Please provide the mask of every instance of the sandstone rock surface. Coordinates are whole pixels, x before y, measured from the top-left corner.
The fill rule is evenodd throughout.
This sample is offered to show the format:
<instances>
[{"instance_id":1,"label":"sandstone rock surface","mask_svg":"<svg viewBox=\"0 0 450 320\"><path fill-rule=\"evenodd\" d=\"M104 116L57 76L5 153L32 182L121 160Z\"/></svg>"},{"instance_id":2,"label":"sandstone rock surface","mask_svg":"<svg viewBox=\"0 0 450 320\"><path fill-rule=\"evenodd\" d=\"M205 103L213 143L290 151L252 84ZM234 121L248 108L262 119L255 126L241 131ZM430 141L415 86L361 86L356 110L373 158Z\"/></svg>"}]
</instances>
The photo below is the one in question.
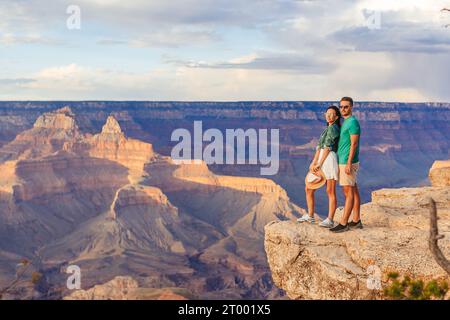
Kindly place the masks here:
<instances>
[{"instance_id":1,"label":"sandstone rock surface","mask_svg":"<svg viewBox=\"0 0 450 320\"><path fill-rule=\"evenodd\" d=\"M65 297L64 300L185 300L191 297L188 291L176 288L141 288L136 280L128 276L118 276L106 283L97 285L90 289L86 290L78 290Z\"/></svg>"},{"instance_id":2,"label":"sandstone rock surface","mask_svg":"<svg viewBox=\"0 0 450 320\"><path fill-rule=\"evenodd\" d=\"M450 186L450 160L445 160L441 161L435 161L432 166L429 173L429 178L433 186L442 187L446 186Z\"/></svg>"},{"instance_id":3,"label":"sandstone rock surface","mask_svg":"<svg viewBox=\"0 0 450 320\"><path fill-rule=\"evenodd\" d=\"M205 163L190 165L177 165L169 158L157 154L150 143L127 137L115 117L109 116L98 133L85 133L77 126L76 115L66 107L38 117L33 127L20 133L14 140L0 148L0 233L0 250L11 256L27 257L47 278L49 291L40 293L42 298L58 298L72 294L65 289L60 293L52 293L52 285L61 283L66 277L63 266L76 263L83 270L83 287L92 289L74 294L81 298L111 298L124 299L137 296L122 294L136 289L135 282L142 284L142 288L185 288L197 295L208 298L279 297L279 290L273 287L263 249L264 225L275 219L294 219L303 211L290 201L285 190L269 179L227 176L214 174ZM176 298L177 290L159 290L158 297ZM10 268L6 273L0 275L0 282L8 282L15 276ZM13 265L15 261L6 261L5 266ZM118 275L134 278L118 278L114 280Z\"/></svg>"},{"instance_id":4,"label":"sandstone rock surface","mask_svg":"<svg viewBox=\"0 0 450 320\"><path fill-rule=\"evenodd\" d=\"M295 223L291 221L274 222L265 226L265 247L274 282L279 287L286 291L291 299L369 299L381 297L381 290L373 290L372 280L380 278L381 288L387 279L386 275L393 271L419 279L427 280L436 279L450 279L434 260L428 248L429 224L429 215L428 200L431 195L437 204L439 218L439 232L446 237L439 241L444 254L450 258L450 187L427 187L421 188L383 189L372 193L372 202L362 206L362 218L364 229L351 231L339 234L334 234L315 225ZM339 220L341 211L336 215Z\"/></svg>"}]
</instances>

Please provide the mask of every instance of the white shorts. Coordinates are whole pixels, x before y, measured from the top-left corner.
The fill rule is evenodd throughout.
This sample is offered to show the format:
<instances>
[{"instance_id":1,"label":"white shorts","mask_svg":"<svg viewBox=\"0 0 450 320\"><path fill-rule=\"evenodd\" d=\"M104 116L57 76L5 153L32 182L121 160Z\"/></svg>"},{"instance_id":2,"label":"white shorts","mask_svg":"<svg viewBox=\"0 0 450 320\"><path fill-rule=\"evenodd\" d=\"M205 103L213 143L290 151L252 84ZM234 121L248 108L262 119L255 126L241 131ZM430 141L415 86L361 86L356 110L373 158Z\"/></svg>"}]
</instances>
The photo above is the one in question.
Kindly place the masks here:
<instances>
[{"instance_id":1,"label":"white shorts","mask_svg":"<svg viewBox=\"0 0 450 320\"><path fill-rule=\"evenodd\" d=\"M327 180L334 180L338 181L339 179L339 167L336 153L332 151L330 151L321 168L324 173ZM319 158L319 162L320 162L323 156L324 149L320 150Z\"/></svg>"}]
</instances>

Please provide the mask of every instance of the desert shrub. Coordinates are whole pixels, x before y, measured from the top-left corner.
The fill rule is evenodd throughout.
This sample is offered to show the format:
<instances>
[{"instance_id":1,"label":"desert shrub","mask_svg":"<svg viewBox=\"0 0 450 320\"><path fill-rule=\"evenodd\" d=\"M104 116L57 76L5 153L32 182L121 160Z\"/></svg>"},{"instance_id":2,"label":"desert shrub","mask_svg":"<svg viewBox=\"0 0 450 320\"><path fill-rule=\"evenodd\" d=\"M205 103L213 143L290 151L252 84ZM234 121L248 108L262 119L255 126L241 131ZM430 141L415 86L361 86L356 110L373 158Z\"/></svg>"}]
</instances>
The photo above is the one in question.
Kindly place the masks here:
<instances>
[{"instance_id":1,"label":"desert shrub","mask_svg":"<svg viewBox=\"0 0 450 320\"><path fill-rule=\"evenodd\" d=\"M386 299L401 300L421 300L444 299L449 289L447 281L442 281L432 280L426 283L422 280L415 280L407 276L400 277L399 273L395 272L388 273L388 283L384 290L384 295Z\"/></svg>"},{"instance_id":2,"label":"desert shrub","mask_svg":"<svg viewBox=\"0 0 450 320\"><path fill-rule=\"evenodd\" d=\"M37 285L41 280L43 275L41 273L34 271L36 272L33 272L31 276L31 280L32 284Z\"/></svg>"}]
</instances>

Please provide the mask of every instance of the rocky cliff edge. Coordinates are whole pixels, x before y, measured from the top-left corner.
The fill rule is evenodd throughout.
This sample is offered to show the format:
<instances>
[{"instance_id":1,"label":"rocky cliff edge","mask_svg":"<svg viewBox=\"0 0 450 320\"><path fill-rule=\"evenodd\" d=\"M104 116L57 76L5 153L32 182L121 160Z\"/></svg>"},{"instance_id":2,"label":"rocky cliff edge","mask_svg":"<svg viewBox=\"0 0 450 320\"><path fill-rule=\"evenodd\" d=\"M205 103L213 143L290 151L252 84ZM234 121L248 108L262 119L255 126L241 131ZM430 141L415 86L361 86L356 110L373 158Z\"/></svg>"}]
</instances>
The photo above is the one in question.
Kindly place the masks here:
<instances>
[{"instance_id":1,"label":"rocky cliff edge","mask_svg":"<svg viewBox=\"0 0 450 320\"><path fill-rule=\"evenodd\" d=\"M316 225L301 224L291 221L272 222L265 226L265 248L274 283L285 291L291 299L371 299L382 298L382 289L386 283L388 273L393 272L424 280L438 279L450 281L449 277L435 261L428 247L429 227L430 223L429 204L430 196L436 201L439 219L439 233L445 237L438 242L440 247L446 257L450 259L450 184L443 182L442 176L449 168L436 164L430 172L432 187L414 188L384 189L373 192L371 202L363 205L361 211L364 229L351 231L339 234L334 234ZM339 221L342 210L338 210L335 221ZM436 176L437 172L432 170L440 170L441 177Z\"/></svg>"}]
</instances>

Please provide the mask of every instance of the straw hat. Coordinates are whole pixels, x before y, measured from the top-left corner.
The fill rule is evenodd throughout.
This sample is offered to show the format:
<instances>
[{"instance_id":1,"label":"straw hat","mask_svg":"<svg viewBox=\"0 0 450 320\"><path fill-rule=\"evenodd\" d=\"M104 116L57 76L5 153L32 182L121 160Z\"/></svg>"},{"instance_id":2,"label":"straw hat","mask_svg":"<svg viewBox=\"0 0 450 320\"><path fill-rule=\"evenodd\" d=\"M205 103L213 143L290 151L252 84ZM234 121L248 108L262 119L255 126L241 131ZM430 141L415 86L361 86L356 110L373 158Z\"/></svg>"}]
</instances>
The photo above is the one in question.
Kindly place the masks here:
<instances>
[{"instance_id":1,"label":"straw hat","mask_svg":"<svg viewBox=\"0 0 450 320\"><path fill-rule=\"evenodd\" d=\"M308 189L313 189L313 190L321 188L326 183L326 179L325 175L321 169L319 169L316 173L309 171L307 174L305 178L305 184Z\"/></svg>"}]
</instances>

